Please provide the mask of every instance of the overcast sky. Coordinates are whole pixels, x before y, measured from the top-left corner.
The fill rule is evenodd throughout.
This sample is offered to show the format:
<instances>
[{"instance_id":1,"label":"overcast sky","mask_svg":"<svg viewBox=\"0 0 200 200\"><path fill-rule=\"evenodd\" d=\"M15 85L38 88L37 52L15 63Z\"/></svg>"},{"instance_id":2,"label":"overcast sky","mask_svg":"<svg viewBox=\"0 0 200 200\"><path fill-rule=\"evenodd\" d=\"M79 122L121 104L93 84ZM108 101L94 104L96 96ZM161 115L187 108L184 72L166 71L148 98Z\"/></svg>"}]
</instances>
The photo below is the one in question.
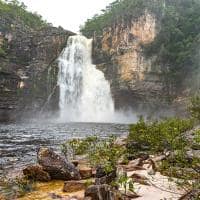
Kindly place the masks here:
<instances>
[{"instance_id":1,"label":"overcast sky","mask_svg":"<svg viewBox=\"0 0 200 200\"><path fill-rule=\"evenodd\" d=\"M27 4L28 10L35 11L36 11L41 15L49 22L53 23L53 25L57 26L61 25L63 28L76 32L78 32L79 28L80 25L84 24L84 23L87 19L92 17L94 14L98 13L103 9L110 3L114 1L115 0L20 0L20 1L25 3L26 6Z\"/></svg>"}]
</instances>

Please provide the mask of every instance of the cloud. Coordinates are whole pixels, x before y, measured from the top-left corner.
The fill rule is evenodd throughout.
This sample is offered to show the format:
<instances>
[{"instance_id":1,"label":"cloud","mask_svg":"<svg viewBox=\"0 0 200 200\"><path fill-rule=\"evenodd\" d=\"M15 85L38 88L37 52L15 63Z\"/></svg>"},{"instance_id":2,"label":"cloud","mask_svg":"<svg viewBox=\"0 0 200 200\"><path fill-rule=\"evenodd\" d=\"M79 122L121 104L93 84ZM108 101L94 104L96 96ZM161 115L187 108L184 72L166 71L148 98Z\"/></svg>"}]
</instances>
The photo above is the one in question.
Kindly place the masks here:
<instances>
[{"instance_id":1,"label":"cloud","mask_svg":"<svg viewBox=\"0 0 200 200\"><path fill-rule=\"evenodd\" d=\"M92 17L94 14L98 13L110 3L114 0L20 0L20 1L25 3L26 6L27 4L28 10L35 12L36 12L43 16L43 18L47 20L48 22L53 23L54 26L59 26L59 25L66 29L76 32L78 32L79 28L80 25L84 24L84 23L87 19Z\"/></svg>"}]
</instances>

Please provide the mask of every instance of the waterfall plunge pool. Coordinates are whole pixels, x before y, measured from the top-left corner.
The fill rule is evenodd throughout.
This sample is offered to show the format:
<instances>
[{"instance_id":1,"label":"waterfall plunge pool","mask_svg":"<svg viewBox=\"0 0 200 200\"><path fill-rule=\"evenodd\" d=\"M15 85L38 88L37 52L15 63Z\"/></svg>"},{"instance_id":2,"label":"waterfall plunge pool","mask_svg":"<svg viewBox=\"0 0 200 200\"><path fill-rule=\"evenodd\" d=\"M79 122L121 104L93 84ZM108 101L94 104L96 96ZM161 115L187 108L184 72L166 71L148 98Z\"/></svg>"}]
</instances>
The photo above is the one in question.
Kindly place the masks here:
<instances>
[{"instance_id":1,"label":"waterfall plunge pool","mask_svg":"<svg viewBox=\"0 0 200 200\"><path fill-rule=\"evenodd\" d=\"M26 165L31 164L36 162L37 149L42 146L46 146L54 148L56 151L60 152L60 146L63 142L73 138L82 138L93 135L96 135L100 137L107 137L110 135L124 135L128 133L128 124L117 124L95 123L49 123L45 122L37 123L31 123L9 124L0 124L0 178L9 173L14 175L15 173L25 167Z\"/></svg>"}]
</instances>

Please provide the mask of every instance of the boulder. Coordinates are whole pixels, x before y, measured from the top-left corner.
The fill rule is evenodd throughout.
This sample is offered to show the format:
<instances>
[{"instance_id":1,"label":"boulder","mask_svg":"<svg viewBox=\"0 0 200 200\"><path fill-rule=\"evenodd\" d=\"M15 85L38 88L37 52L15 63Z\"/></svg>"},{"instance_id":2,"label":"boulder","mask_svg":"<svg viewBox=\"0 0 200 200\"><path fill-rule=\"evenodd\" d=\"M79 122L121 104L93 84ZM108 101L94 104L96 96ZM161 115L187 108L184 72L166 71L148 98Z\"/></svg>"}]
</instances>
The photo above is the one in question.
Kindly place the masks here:
<instances>
[{"instance_id":1,"label":"boulder","mask_svg":"<svg viewBox=\"0 0 200 200\"><path fill-rule=\"evenodd\" d=\"M82 179L87 179L92 177L93 175L93 173L92 168L83 166L80 166L79 168L79 172L81 176Z\"/></svg>"},{"instance_id":2,"label":"boulder","mask_svg":"<svg viewBox=\"0 0 200 200\"><path fill-rule=\"evenodd\" d=\"M95 180L95 184L109 184L114 181L117 176L116 171L117 170L113 170L111 173L107 174L106 173L102 167L98 167L96 171L96 175L95 178L96 178Z\"/></svg>"},{"instance_id":3,"label":"boulder","mask_svg":"<svg viewBox=\"0 0 200 200\"><path fill-rule=\"evenodd\" d=\"M85 192L85 199L96 200L118 200L117 196L116 196L115 192L112 191L111 186L107 185L108 184L105 184L101 185L92 185L87 188Z\"/></svg>"},{"instance_id":4,"label":"boulder","mask_svg":"<svg viewBox=\"0 0 200 200\"><path fill-rule=\"evenodd\" d=\"M67 181L64 183L63 192L71 193L79 191L84 190L86 189L86 185L84 181Z\"/></svg>"},{"instance_id":5,"label":"boulder","mask_svg":"<svg viewBox=\"0 0 200 200\"><path fill-rule=\"evenodd\" d=\"M52 179L63 180L79 180L80 178L80 174L76 168L73 164L69 162L64 158L55 153L51 148L40 148L37 155L38 161L38 162L43 168L46 172L48 172Z\"/></svg>"},{"instance_id":6,"label":"boulder","mask_svg":"<svg viewBox=\"0 0 200 200\"><path fill-rule=\"evenodd\" d=\"M48 172L44 171L42 167L43 166L37 165L32 165L34 166L29 166L24 169L23 168L23 173L26 177L27 175L27 178L32 179L36 181L39 181L46 182L51 180L50 174L49 176Z\"/></svg>"}]
</instances>

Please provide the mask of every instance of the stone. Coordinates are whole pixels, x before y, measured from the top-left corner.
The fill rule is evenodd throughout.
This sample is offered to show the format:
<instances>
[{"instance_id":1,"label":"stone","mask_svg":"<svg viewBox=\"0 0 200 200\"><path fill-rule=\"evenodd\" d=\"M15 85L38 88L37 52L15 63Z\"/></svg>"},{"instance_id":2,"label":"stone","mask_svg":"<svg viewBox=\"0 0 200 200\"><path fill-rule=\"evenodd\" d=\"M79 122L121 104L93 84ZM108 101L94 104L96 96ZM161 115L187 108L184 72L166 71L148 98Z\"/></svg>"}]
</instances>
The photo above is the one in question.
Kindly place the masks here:
<instances>
[{"instance_id":1,"label":"stone","mask_svg":"<svg viewBox=\"0 0 200 200\"><path fill-rule=\"evenodd\" d=\"M64 183L63 192L71 193L79 191L87 189L86 188L86 183L83 181L67 181Z\"/></svg>"},{"instance_id":2,"label":"stone","mask_svg":"<svg viewBox=\"0 0 200 200\"><path fill-rule=\"evenodd\" d=\"M92 177L93 176L93 172L92 168L83 166L80 166L79 168L79 172L81 176L82 179L87 179Z\"/></svg>"},{"instance_id":3,"label":"stone","mask_svg":"<svg viewBox=\"0 0 200 200\"><path fill-rule=\"evenodd\" d=\"M46 182L51 180L51 178L48 172L44 171L42 167L43 166L37 165L32 165L34 166L29 166L24 169L23 170L23 174L30 179L32 179L36 181L39 181Z\"/></svg>"},{"instance_id":4,"label":"stone","mask_svg":"<svg viewBox=\"0 0 200 200\"><path fill-rule=\"evenodd\" d=\"M80 178L80 174L73 164L65 160L66 159L62 157L57 154L50 148L40 148L37 155L38 161L38 162L43 168L46 172L48 172L52 179L63 180L79 180Z\"/></svg>"},{"instance_id":5,"label":"stone","mask_svg":"<svg viewBox=\"0 0 200 200\"><path fill-rule=\"evenodd\" d=\"M102 170L101 174L99 171L96 175L95 182L95 184L99 185L97 184L109 184L113 182L116 178L117 177L116 172L116 170L114 170L114 171L108 174L105 173L104 174Z\"/></svg>"},{"instance_id":6,"label":"stone","mask_svg":"<svg viewBox=\"0 0 200 200\"><path fill-rule=\"evenodd\" d=\"M111 186L107 185L108 184L105 184L101 185L92 185L87 188L85 192L85 198L90 198L90 200L113 200L117 199L115 198L115 194L116 193L112 192Z\"/></svg>"}]
</instances>

